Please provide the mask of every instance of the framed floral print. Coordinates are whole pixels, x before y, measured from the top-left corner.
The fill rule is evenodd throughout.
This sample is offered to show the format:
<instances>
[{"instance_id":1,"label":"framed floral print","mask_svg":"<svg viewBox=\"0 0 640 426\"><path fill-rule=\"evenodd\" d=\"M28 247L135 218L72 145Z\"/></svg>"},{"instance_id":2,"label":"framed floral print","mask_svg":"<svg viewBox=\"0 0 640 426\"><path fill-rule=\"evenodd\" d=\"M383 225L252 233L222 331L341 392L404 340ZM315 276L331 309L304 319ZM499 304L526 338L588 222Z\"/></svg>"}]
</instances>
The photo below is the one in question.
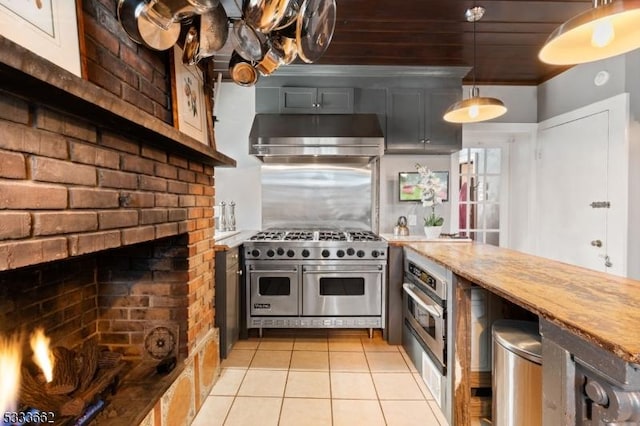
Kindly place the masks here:
<instances>
[{"instance_id":1,"label":"framed floral print","mask_svg":"<svg viewBox=\"0 0 640 426\"><path fill-rule=\"evenodd\" d=\"M78 31L77 8L76 0L0 0L0 35L78 76L82 77Z\"/></svg>"},{"instance_id":2,"label":"framed floral print","mask_svg":"<svg viewBox=\"0 0 640 426\"><path fill-rule=\"evenodd\" d=\"M183 64L182 59L182 49L174 45L171 59L172 101L174 124L180 131L206 145L209 145L207 118L207 111L203 79L203 75L199 68L195 65L189 66Z\"/></svg>"}]
</instances>

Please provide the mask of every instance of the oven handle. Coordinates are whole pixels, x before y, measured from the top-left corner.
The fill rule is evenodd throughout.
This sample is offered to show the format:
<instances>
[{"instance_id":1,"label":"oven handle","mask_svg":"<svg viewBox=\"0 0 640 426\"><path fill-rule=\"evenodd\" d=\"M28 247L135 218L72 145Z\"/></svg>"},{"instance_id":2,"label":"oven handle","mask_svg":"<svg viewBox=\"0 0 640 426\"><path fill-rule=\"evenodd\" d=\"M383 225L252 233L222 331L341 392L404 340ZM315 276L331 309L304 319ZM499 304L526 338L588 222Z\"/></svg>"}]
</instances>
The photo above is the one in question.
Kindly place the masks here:
<instances>
[{"instance_id":1,"label":"oven handle","mask_svg":"<svg viewBox=\"0 0 640 426\"><path fill-rule=\"evenodd\" d=\"M252 269L252 267L250 267L250 272L251 274L262 273L287 273L298 272L298 268L286 269Z\"/></svg>"},{"instance_id":2,"label":"oven handle","mask_svg":"<svg viewBox=\"0 0 640 426\"><path fill-rule=\"evenodd\" d=\"M425 303L413 290L416 287L413 285L408 283L404 283L403 286L404 291L420 306L436 318L442 318L442 314L435 308Z\"/></svg>"},{"instance_id":3,"label":"oven handle","mask_svg":"<svg viewBox=\"0 0 640 426\"><path fill-rule=\"evenodd\" d=\"M383 265L376 265L371 267L371 269L351 269L347 266L341 266L337 268L333 266L325 267L303 266L303 272L309 274L311 273L316 274L323 274L325 273L330 274L339 273L343 274L348 273L379 273L384 269Z\"/></svg>"}]
</instances>

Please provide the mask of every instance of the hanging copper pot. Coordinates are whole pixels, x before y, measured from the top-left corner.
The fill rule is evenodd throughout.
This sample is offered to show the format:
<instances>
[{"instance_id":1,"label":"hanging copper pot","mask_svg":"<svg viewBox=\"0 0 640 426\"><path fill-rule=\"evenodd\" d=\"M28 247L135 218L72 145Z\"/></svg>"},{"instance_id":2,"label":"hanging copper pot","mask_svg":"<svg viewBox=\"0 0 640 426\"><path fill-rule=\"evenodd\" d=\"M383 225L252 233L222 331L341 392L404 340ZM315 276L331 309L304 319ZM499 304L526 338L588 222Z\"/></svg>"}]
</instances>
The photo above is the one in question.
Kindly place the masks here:
<instances>
[{"instance_id":1,"label":"hanging copper pot","mask_svg":"<svg viewBox=\"0 0 640 426\"><path fill-rule=\"evenodd\" d=\"M263 33L268 33L277 27L285 16L289 8L290 3L295 0L243 0L242 15L244 20L252 27L256 30Z\"/></svg>"},{"instance_id":2,"label":"hanging copper pot","mask_svg":"<svg viewBox=\"0 0 640 426\"><path fill-rule=\"evenodd\" d=\"M232 80L237 84L241 86L248 87L255 85L257 83L259 76L258 72L251 62L245 59L237 52L233 50L229 64L229 70Z\"/></svg>"},{"instance_id":3,"label":"hanging copper pot","mask_svg":"<svg viewBox=\"0 0 640 426\"><path fill-rule=\"evenodd\" d=\"M180 33L180 23L176 22L170 23L165 27L158 25L150 19L150 13L149 4L142 0L119 0L117 7L118 20L129 37L135 42L155 50L165 50L174 45L178 38Z\"/></svg>"},{"instance_id":4,"label":"hanging copper pot","mask_svg":"<svg viewBox=\"0 0 640 426\"><path fill-rule=\"evenodd\" d=\"M298 55L304 62L311 63L315 62L324 54L330 43L335 29L336 17L336 4L335 0L305 0L300 8L296 24L296 33L297 51Z\"/></svg>"},{"instance_id":5,"label":"hanging copper pot","mask_svg":"<svg viewBox=\"0 0 640 426\"><path fill-rule=\"evenodd\" d=\"M267 37L254 29L243 20L237 20L234 23L231 33L231 38L235 51L247 61L259 62L264 56L267 50L265 43Z\"/></svg>"},{"instance_id":6,"label":"hanging copper pot","mask_svg":"<svg viewBox=\"0 0 640 426\"><path fill-rule=\"evenodd\" d=\"M218 6L207 12L201 15L200 19L199 48L197 55L197 62L201 59L213 56L215 52L221 49L225 44L228 38L228 17L221 3Z\"/></svg>"}]
</instances>

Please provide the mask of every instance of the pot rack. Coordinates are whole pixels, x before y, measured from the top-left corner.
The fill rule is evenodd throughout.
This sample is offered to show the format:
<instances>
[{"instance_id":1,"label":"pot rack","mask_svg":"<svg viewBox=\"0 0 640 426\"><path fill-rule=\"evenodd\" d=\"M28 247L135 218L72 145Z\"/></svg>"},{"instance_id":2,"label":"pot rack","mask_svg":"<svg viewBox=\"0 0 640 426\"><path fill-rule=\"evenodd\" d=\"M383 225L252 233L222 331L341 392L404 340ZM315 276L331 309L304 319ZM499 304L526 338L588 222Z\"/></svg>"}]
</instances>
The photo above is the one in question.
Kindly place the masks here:
<instances>
[{"instance_id":1,"label":"pot rack","mask_svg":"<svg viewBox=\"0 0 640 426\"><path fill-rule=\"evenodd\" d=\"M207 70L207 63L227 42L230 37L234 50L228 67L233 80L239 85L250 86L255 85L260 76L269 76L282 65L290 64L297 58L306 63L313 63L322 56L330 44L335 27L336 15L336 0L242 0L242 7L234 0L242 15L238 18L229 19L222 3L218 0L118 0L118 21L132 41L154 50L166 50L178 43L183 49L182 62L186 65L196 65Z\"/></svg>"}]
</instances>

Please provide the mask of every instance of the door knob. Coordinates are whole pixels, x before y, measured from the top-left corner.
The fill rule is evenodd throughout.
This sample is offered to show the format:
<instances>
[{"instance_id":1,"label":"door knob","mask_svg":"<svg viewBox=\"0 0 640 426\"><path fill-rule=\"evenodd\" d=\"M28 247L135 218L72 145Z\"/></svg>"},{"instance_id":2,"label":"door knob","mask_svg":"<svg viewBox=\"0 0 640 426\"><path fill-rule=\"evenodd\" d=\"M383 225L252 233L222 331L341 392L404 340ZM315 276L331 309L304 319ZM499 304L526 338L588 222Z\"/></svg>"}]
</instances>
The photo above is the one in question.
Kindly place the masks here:
<instances>
[{"instance_id":1,"label":"door knob","mask_svg":"<svg viewBox=\"0 0 640 426\"><path fill-rule=\"evenodd\" d=\"M243 275L243 271L242 270L238 270L237 272L236 270L237 275L241 276Z\"/></svg>"},{"instance_id":2,"label":"door knob","mask_svg":"<svg viewBox=\"0 0 640 426\"><path fill-rule=\"evenodd\" d=\"M602 247L602 241L600 240L592 240L590 244L595 247Z\"/></svg>"}]
</instances>

